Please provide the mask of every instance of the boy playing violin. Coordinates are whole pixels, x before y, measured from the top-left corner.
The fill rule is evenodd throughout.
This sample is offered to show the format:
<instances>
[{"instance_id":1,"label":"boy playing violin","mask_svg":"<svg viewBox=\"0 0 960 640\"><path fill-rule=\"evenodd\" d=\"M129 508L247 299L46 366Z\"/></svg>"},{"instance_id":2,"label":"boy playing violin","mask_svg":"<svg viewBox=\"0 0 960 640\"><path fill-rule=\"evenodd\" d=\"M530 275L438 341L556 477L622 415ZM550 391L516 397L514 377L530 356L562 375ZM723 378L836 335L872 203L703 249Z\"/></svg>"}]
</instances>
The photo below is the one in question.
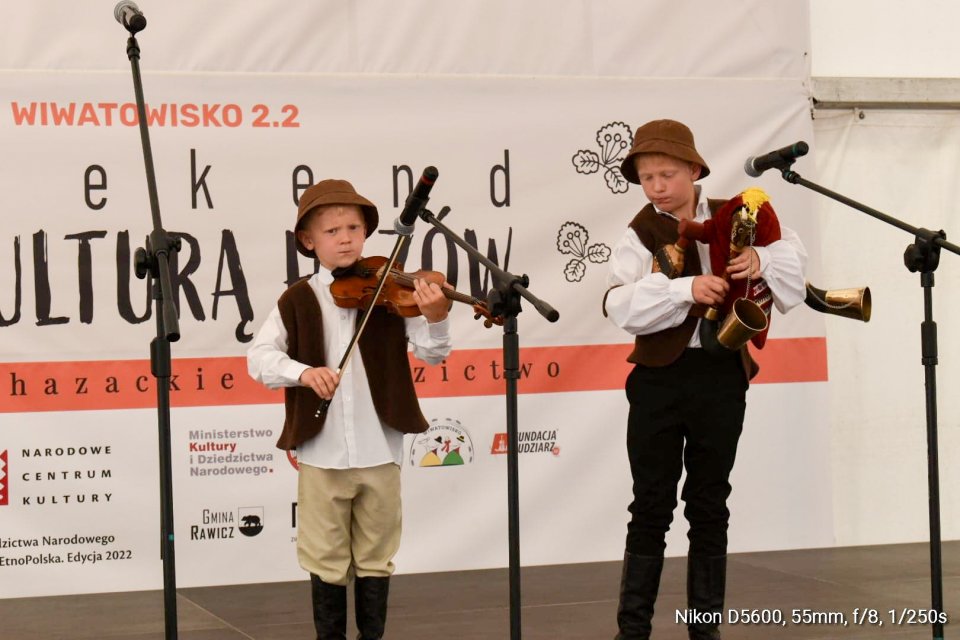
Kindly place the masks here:
<instances>
[{"instance_id":1,"label":"boy playing violin","mask_svg":"<svg viewBox=\"0 0 960 640\"><path fill-rule=\"evenodd\" d=\"M336 307L330 289L336 269L349 267L360 259L364 243L378 225L377 208L345 180L325 180L305 190L300 200L295 228L297 251L320 262L318 272L289 286L267 318L248 353L249 375L268 387L285 389L286 417L277 447L296 451L299 465L297 550L299 563L311 576L313 613L318 640L345 639L347 587L351 575L355 576L355 614L361 640L381 639L386 619L389 577L395 569L392 560L399 547L401 528L400 475L403 434L424 432L427 426L416 397L407 354L407 341L413 343L415 357L437 365L451 350L447 316L448 301L437 284L416 280L413 298L423 315L409 319L389 314L383 306L376 306L358 343L361 358L352 358L339 378L334 369L354 334L359 310ZM331 401L326 412L315 417L322 398Z\"/></svg>"}]
</instances>

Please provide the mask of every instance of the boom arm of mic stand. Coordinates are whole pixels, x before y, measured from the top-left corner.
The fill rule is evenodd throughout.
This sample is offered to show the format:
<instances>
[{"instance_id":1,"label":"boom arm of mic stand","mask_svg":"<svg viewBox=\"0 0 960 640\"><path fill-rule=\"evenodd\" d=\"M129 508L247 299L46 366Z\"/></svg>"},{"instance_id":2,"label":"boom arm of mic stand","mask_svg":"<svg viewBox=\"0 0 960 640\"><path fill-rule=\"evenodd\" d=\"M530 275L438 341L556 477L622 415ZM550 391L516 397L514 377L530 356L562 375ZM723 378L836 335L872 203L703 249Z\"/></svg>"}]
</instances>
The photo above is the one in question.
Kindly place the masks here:
<instances>
[{"instance_id":1,"label":"boom arm of mic stand","mask_svg":"<svg viewBox=\"0 0 960 640\"><path fill-rule=\"evenodd\" d=\"M551 322L556 322L559 318L559 313L550 304L534 295L526 288L527 280L525 276L521 278L507 272L501 268L439 221L445 215L446 207L441 212L439 217L426 209L421 212L420 217L438 229L445 236L463 249L487 268L490 272L495 282L507 283L510 288L529 301L534 308L545 318Z\"/></svg>"},{"instance_id":2,"label":"boom arm of mic stand","mask_svg":"<svg viewBox=\"0 0 960 640\"><path fill-rule=\"evenodd\" d=\"M559 312L548 303L537 297L523 286L515 283L512 287L523 297L529 301L540 314L550 322L556 322L559 318Z\"/></svg>"},{"instance_id":3,"label":"boom arm of mic stand","mask_svg":"<svg viewBox=\"0 0 960 640\"><path fill-rule=\"evenodd\" d=\"M956 254L960 255L960 247L945 240L945 235L942 231L938 233L915 227L898 219L807 180L788 167L782 170L783 179L793 184L798 184L841 203L851 207L898 228L917 237L929 236L929 241L933 244Z\"/></svg>"}]
</instances>

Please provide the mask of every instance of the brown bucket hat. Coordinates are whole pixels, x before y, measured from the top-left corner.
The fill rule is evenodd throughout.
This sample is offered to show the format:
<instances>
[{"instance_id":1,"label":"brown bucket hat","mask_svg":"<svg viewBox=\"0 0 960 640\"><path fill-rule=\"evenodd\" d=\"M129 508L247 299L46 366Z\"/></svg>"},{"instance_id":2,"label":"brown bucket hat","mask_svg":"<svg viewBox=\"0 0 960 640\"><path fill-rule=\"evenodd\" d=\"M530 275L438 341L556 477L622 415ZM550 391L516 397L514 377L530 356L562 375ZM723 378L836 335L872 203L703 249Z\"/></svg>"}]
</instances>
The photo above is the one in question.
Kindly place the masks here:
<instances>
[{"instance_id":1,"label":"brown bucket hat","mask_svg":"<svg viewBox=\"0 0 960 640\"><path fill-rule=\"evenodd\" d=\"M640 183L634 164L634 158L640 153L661 153L684 161L696 163L702 168L699 178L703 178L710 174L709 168L696 149L692 132L687 126L677 121L668 119L661 119L648 122L637 129L635 133L633 145L629 153L621 164L621 172L628 181L636 184Z\"/></svg>"},{"instance_id":2,"label":"brown bucket hat","mask_svg":"<svg viewBox=\"0 0 960 640\"><path fill-rule=\"evenodd\" d=\"M364 217L366 229L366 237L370 236L377 227L379 218L376 206L367 199L357 193L352 184L345 180L330 179L321 181L305 190L301 196L299 204L296 224L294 228L295 238L297 232L301 227L301 223L310 212L319 207L329 205L355 205L360 207ZM314 257L313 253L309 251L301 244L300 239L296 238L296 247L301 254L308 257Z\"/></svg>"}]
</instances>

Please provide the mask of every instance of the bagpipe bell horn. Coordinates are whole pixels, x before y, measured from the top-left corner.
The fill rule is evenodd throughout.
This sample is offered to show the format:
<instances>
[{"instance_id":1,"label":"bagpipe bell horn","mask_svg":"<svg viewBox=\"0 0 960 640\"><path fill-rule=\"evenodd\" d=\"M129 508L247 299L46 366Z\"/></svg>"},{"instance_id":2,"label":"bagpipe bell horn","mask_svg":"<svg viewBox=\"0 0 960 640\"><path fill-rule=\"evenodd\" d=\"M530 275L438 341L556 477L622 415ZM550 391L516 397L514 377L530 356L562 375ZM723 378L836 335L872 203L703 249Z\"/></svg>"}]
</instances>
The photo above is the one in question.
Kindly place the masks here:
<instances>
[{"instance_id":1,"label":"bagpipe bell horn","mask_svg":"<svg viewBox=\"0 0 960 640\"><path fill-rule=\"evenodd\" d=\"M872 308L872 301L869 287L828 290L820 289L807 282L805 303L811 308L819 312L849 318L866 322L870 320Z\"/></svg>"}]
</instances>

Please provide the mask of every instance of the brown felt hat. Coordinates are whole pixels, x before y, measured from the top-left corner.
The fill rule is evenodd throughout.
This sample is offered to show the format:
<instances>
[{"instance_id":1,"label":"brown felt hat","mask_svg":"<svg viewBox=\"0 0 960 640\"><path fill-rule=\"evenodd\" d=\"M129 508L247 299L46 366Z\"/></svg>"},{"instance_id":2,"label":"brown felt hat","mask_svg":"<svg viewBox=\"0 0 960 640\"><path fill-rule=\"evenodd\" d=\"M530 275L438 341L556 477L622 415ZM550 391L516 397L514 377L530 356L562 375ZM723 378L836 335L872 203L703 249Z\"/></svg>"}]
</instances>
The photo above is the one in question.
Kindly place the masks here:
<instances>
[{"instance_id":1,"label":"brown felt hat","mask_svg":"<svg viewBox=\"0 0 960 640\"><path fill-rule=\"evenodd\" d=\"M376 206L367 199L357 193L352 184L346 180L328 179L317 183L304 191L300 199L294 232L301 230L301 224L306 218L309 213L319 207L329 205L354 205L359 206L364 217L366 229L366 237L370 236L377 227L379 218ZM314 258L314 254L306 249L296 237L296 246L301 255Z\"/></svg>"},{"instance_id":2,"label":"brown felt hat","mask_svg":"<svg viewBox=\"0 0 960 640\"><path fill-rule=\"evenodd\" d=\"M684 161L698 164L701 168L700 178L706 177L710 172L709 168L696 149L692 132L687 126L675 120L662 119L648 122L637 129L635 133L633 145L629 153L621 164L621 172L628 181L636 184L640 183L634 163L635 156L642 153L661 153Z\"/></svg>"}]
</instances>

